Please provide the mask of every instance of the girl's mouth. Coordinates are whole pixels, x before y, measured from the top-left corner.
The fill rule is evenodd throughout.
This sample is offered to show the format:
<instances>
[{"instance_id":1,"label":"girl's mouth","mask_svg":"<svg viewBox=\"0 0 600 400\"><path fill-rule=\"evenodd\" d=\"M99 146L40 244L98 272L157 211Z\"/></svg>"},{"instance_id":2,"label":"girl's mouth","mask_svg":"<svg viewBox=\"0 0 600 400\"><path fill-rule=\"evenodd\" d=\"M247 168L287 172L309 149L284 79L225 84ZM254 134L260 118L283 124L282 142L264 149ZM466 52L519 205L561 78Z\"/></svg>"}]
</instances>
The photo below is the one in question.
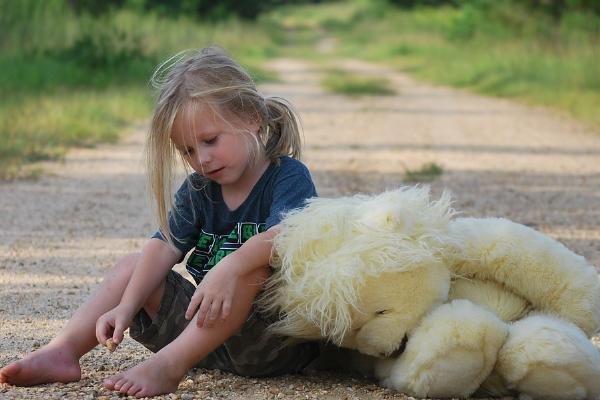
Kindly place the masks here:
<instances>
[{"instance_id":1,"label":"girl's mouth","mask_svg":"<svg viewBox=\"0 0 600 400\"><path fill-rule=\"evenodd\" d=\"M210 177L210 176L214 176L218 174L223 170L224 170L224 167L219 168L208 172L205 174Z\"/></svg>"}]
</instances>

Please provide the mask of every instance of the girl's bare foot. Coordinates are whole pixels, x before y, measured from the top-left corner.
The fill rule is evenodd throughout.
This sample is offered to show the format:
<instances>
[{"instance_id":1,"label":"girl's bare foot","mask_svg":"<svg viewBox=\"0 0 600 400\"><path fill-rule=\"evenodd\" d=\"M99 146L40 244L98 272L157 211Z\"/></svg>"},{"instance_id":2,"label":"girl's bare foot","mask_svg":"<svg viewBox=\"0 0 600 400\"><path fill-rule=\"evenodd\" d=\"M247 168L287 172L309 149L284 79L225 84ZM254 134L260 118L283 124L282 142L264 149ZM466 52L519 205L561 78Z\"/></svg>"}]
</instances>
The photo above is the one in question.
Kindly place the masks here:
<instances>
[{"instance_id":1,"label":"girl's bare foot","mask_svg":"<svg viewBox=\"0 0 600 400\"><path fill-rule=\"evenodd\" d=\"M47 345L31 353L21 360L12 363L0 369L0 383L5 383L18 386L29 386L46 383L60 382L65 383L81 380L81 371L77 355L66 346L62 345Z\"/></svg>"},{"instance_id":2,"label":"girl's bare foot","mask_svg":"<svg viewBox=\"0 0 600 400\"><path fill-rule=\"evenodd\" d=\"M175 368L167 358L161 353L156 353L147 360L139 364L125 372L112 376L104 381L104 386L109 389L132 396L141 397L148 397L162 394L175 392L181 379L186 371L180 372L179 368Z\"/></svg>"}]
</instances>

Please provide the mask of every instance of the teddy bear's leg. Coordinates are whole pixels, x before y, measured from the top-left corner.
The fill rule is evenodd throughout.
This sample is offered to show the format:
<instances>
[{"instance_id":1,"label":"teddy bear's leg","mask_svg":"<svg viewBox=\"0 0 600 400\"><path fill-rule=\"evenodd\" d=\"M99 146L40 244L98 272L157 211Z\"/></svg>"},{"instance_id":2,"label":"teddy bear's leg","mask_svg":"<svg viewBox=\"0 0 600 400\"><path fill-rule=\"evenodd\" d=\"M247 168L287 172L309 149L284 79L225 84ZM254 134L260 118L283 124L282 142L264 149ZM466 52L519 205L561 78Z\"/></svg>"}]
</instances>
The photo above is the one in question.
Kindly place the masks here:
<instances>
[{"instance_id":1,"label":"teddy bear's leg","mask_svg":"<svg viewBox=\"0 0 600 400\"><path fill-rule=\"evenodd\" d=\"M496 370L492 370L490 374L473 394L472 397L477 398L491 398L504 397L518 397L518 393L516 391L508 389L506 384L504 380Z\"/></svg>"},{"instance_id":2,"label":"teddy bear's leg","mask_svg":"<svg viewBox=\"0 0 600 400\"><path fill-rule=\"evenodd\" d=\"M583 332L572 323L544 315L535 315L516 322L509 327L509 337L499 353L496 370L503 378L509 387L535 399L600 399L600 354Z\"/></svg>"},{"instance_id":3,"label":"teddy bear's leg","mask_svg":"<svg viewBox=\"0 0 600 400\"><path fill-rule=\"evenodd\" d=\"M466 300L455 300L439 307L427 316L417 328L410 334L404 353L395 361L383 360L376 366L376 374L384 386L420 397L465 397L474 392L489 374L496 362L497 354L507 336L507 325L491 312Z\"/></svg>"}]
</instances>

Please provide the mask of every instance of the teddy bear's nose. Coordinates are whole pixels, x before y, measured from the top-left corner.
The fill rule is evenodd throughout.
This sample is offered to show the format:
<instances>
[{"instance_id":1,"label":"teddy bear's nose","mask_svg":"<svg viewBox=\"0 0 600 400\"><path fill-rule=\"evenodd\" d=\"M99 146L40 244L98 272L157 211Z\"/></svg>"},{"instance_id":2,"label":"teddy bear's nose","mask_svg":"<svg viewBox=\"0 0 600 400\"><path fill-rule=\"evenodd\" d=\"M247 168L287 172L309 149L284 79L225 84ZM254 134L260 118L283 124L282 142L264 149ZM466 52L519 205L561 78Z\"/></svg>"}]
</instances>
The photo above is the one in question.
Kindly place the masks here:
<instances>
[{"instance_id":1,"label":"teddy bear's nose","mask_svg":"<svg viewBox=\"0 0 600 400\"><path fill-rule=\"evenodd\" d=\"M399 347L394 351L390 354L386 356L387 355L383 354L381 355L388 358L397 358L404 352L406 345L407 340L407 336L405 335L402 340Z\"/></svg>"}]
</instances>

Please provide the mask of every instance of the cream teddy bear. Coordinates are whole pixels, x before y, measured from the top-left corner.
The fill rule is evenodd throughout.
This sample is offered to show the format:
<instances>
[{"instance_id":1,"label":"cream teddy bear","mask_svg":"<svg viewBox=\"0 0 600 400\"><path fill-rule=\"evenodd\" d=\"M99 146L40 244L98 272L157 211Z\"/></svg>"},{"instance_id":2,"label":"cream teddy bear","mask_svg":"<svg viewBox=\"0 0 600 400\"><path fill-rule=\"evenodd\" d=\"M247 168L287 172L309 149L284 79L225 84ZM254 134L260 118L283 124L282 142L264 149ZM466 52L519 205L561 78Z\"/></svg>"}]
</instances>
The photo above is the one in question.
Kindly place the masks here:
<instances>
[{"instance_id":1,"label":"cream teddy bear","mask_svg":"<svg viewBox=\"0 0 600 400\"><path fill-rule=\"evenodd\" d=\"M306 207L288 214L275 241L274 273L268 282L262 304L268 311L279 313L279 320L270 327L276 333L303 339L326 339L337 345L374 357L376 374L382 385L416 396L451 397L480 393L500 395L516 392L535 398L586 399L600 398L600 354L588 338L600 328L600 283L596 270L581 257L573 253L561 244L527 227L502 219L455 218L448 194L433 202L426 187L407 187L373 196L357 196L334 199L315 198L310 200Z\"/></svg>"}]
</instances>

